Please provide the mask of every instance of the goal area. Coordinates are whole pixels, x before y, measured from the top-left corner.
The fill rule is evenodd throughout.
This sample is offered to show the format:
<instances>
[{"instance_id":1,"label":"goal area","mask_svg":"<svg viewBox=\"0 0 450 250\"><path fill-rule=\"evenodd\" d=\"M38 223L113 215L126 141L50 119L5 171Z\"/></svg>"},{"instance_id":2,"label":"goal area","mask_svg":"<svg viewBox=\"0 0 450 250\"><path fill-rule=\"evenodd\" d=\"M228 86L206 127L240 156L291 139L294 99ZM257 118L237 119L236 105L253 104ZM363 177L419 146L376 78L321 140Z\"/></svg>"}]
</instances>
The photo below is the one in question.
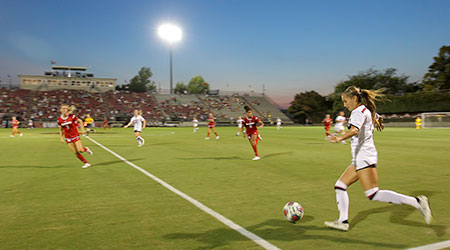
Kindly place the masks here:
<instances>
[{"instance_id":1,"label":"goal area","mask_svg":"<svg viewBox=\"0 0 450 250\"><path fill-rule=\"evenodd\" d=\"M450 112L426 112L421 114L422 122L422 128L450 128Z\"/></svg>"}]
</instances>

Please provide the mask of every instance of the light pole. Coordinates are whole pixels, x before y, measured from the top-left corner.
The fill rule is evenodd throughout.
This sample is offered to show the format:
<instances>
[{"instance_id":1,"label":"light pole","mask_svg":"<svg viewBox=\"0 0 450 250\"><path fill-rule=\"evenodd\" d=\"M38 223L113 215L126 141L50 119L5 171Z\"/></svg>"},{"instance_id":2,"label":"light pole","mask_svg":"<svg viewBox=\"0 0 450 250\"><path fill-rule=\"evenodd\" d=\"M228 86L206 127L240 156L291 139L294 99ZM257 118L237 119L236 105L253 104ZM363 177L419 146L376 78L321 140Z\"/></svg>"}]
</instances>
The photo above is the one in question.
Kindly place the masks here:
<instances>
[{"instance_id":1,"label":"light pole","mask_svg":"<svg viewBox=\"0 0 450 250\"><path fill-rule=\"evenodd\" d=\"M174 25L170 24L163 24L165 25L161 25L158 29L158 33L161 38L169 42L170 50L170 92L172 95L173 91L173 74L172 57L172 53L173 43L176 42L180 41L182 36L182 32L180 28Z\"/></svg>"}]
</instances>

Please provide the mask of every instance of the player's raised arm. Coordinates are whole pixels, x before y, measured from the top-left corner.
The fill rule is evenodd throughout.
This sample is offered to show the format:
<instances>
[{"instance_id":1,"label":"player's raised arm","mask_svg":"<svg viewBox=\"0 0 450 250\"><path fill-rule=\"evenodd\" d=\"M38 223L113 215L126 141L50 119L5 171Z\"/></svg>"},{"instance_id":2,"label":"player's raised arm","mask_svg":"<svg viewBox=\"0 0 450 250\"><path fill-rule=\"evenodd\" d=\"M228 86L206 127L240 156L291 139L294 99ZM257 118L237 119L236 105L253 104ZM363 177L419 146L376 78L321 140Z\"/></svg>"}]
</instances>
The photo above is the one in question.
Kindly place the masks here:
<instances>
[{"instance_id":1,"label":"player's raised arm","mask_svg":"<svg viewBox=\"0 0 450 250\"><path fill-rule=\"evenodd\" d=\"M259 119L258 120L259 124L260 124L259 128L260 128L264 127L264 123Z\"/></svg>"}]
</instances>

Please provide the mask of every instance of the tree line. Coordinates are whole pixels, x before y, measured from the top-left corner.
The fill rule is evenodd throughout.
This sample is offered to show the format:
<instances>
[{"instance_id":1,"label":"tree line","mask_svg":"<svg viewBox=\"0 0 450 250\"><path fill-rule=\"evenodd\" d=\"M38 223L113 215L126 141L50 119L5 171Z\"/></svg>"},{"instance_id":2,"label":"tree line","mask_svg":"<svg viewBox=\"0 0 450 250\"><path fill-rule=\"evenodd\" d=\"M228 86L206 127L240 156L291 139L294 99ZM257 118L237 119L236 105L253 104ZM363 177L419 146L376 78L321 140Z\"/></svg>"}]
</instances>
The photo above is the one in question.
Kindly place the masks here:
<instances>
[{"instance_id":1,"label":"tree line","mask_svg":"<svg viewBox=\"0 0 450 250\"><path fill-rule=\"evenodd\" d=\"M396 68L388 68L384 70L377 70L372 68L354 75L348 76L348 79L340 82L336 85L333 93L327 96L322 96L315 91L308 91L296 94L288 111L297 123L305 123L306 119L309 119L316 123L320 122L327 113L335 114L339 111L345 111L341 99L341 95L348 86L355 86L366 89L382 89L384 94L386 95L384 100L377 103L377 109L379 113L392 113L415 112L438 111L449 111L450 107L450 46L443 45L440 49L438 55L433 58L434 62L428 67L428 71L423 77L422 81L408 82L409 77L404 75L399 75Z\"/></svg>"},{"instance_id":2,"label":"tree line","mask_svg":"<svg viewBox=\"0 0 450 250\"><path fill-rule=\"evenodd\" d=\"M151 71L150 67L142 67L139 71L130 81L125 84L120 86L116 86L116 90L127 90L131 92L155 92L157 88L156 87L156 83L150 79L153 74ZM175 93L184 94L202 94L207 93L210 89L210 85L204 80L202 76L199 75L192 78L186 86L183 82L178 82L175 87L174 90Z\"/></svg>"}]
</instances>

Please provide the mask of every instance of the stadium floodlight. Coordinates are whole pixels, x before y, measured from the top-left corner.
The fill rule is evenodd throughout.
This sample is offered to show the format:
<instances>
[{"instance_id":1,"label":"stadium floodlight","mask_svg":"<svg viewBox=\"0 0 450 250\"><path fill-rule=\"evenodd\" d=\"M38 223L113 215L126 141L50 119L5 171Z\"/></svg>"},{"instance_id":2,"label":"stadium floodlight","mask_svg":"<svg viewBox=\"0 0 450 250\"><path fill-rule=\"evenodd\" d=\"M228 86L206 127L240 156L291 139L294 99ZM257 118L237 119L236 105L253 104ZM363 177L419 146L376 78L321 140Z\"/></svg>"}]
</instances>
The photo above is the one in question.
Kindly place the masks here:
<instances>
[{"instance_id":1,"label":"stadium floodlight","mask_svg":"<svg viewBox=\"0 0 450 250\"><path fill-rule=\"evenodd\" d=\"M182 37L182 32L180 28L174 25L170 24L162 24L158 29L158 33L161 38L168 41L170 45L170 92L172 95L173 91L173 75L172 56L172 51L173 43L176 42L180 41Z\"/></svg>"}]
</instances>

